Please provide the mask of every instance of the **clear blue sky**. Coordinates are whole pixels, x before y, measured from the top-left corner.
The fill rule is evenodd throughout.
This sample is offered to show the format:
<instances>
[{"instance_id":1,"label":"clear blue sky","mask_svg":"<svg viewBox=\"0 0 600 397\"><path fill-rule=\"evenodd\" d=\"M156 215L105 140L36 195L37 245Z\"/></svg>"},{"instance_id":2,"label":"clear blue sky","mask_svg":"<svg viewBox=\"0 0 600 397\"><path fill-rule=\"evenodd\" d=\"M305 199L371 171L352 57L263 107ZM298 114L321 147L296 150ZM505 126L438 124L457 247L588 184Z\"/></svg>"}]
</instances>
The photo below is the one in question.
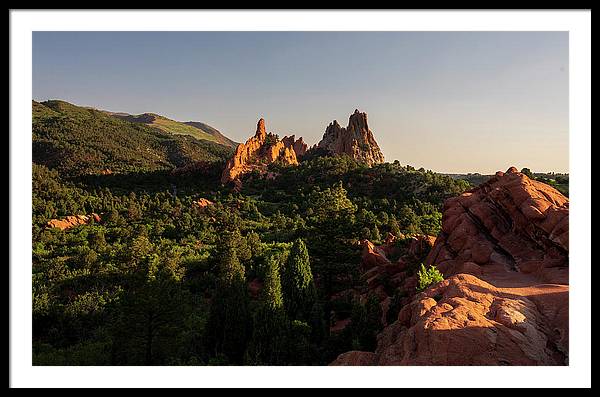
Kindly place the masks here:
<instances>
[{"instance_id":1,"label":"clear blue sky","mask_svg":"<svg viewBox=\"0 0 600 397\"><path fill-rule=\"evenodd\" d=\"M176 120L206 122L240 143L253 134L257 120L264 116L269 131L282 135L295 134L311 144L319 142L328 123L334 119L345 125L350 114L357 108L368 113L370 126L387 160L443 172L472 172L491 173L511 166L528 167L535 171L568 172L568 33L564 32L33 32L33 96L34 100L61 99L80 105L131 113L155 112Z\"/></svg>"}]
</instances>

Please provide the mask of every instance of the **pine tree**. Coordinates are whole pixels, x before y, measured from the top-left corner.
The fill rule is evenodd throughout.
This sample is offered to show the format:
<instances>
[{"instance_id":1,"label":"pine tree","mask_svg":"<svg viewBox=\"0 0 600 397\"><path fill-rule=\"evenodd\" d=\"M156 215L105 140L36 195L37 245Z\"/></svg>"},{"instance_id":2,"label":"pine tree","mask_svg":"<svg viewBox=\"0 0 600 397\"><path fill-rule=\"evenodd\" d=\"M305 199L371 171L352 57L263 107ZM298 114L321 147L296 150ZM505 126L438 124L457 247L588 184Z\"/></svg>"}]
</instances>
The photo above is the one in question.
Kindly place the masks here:
<instances>
[{"instance_id":1,"label":"pine tree","mask_svg":"<svg viewBox=\"0 0 600 397\"><path fill-rule=\"evenodd\" d=\"M90 246L94 249L100 251L104 250L106 248L107 244L104 231L101 229L96 229L91 233L90 240Z\"/></svg>"},{"instance_id":2,"label":"pine tree","mask_svg":"<svg viewBox=\"0 0 600 397\"><path fill-rule=\"evenodd\" d=\"M125 293L117 314L116 320L112 327L113 364L128 365L144 365L165 364L167 359L175 353L176 342L183 327L183 322L189 309L187 302L189 298L176 281L164 267L164 263L157 258L146 267L142 267L135 273L130 290Z\"/></svg>"},{"instance_id":3,"label":"pine tree","mask_svg":"<svg viewBox=\"0 0 600 397\"><path fill-rule=\"evenodd\" d=\"M247 351L245 360L247 364L262 365L275 365L284 363L286 356L287 328L287 320L285 315L284 308L279 271L279 258L275 255L271 255L266 258L266 270L260 305L254 316L254 324L252 337Z\"/></svg>"},{"instance_id":4,"label":"pine tree","mask_svg":"<svg viewBox=\"0 0 600 397\"><path fill-rule=\"evenodd\" d=\"M222 256L220 264L220 273L210 310L207 328L207 342L209 350L216 356L225 355L231 363L241 363L248 339L249 309L249 301L245 281L245 271L236 254L235 248L228 246Z\"/></svg>"},{"instance_id":5,"label":"pine tree","mask_svg":"<svg viewBox=\"0 0 600 397\"><path fill-rule=\"evenodd\" d=\"M371 232L371 237L374 242L380 242L381 240L381 235L378 227L376 226L374 226Z\"/></svg>"},{"instance_id":6,"label":"pine tree","mask_svg":"<svg viewBox=\"0 0 600 397\"><path fill-rule=\"evenodd\" d=\"M286 264L282 271L282 281L284 302L287 315L292 319L300 319L304 320L308 319L311 308L316 299L316 290L310 265L310 260L307 248L303 240L298 238L293 244Z\"/></svg>"},{"instance_id":7,"label":"pine tree","mask_svg":"<svg viewBox=\"0 0 600 397\"><path fill-rule=\"evenodd\" d=\"M270 310L272 311L283 310L283 301L281 285L281 280L279 272L279 263L275 257L276 256L268 256L266 270L263 292L263 304Z\"/></svg>"},{"instance_id":8,"label":"pine tree","mask_svg":"<svg viewBox=\"0 0 600 397\"><path fill-rule=\"evenodd\" d=\"M392 234L397 237L400 237L402 233L401 232L400 227L396 218L395 215L392 214L390 218L389 225L391 234Z\"/></svg>"}]
</instances>

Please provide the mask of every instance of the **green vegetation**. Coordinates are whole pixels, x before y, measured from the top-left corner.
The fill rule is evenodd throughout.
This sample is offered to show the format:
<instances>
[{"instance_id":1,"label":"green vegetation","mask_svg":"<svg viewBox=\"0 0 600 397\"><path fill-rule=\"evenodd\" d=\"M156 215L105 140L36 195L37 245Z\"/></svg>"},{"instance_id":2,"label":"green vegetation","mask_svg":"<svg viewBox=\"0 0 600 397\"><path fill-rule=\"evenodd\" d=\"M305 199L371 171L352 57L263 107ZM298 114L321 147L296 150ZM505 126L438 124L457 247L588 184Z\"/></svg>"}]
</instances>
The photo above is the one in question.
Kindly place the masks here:
<instances>
[{"instance_id":1,"label":"green vegetation","mask_svg":"<svg viewBox=\"0 0 600 397\"><path fill-rule=\"evenodd\" d=\"M211 135L214 141L223 145L228 146L235 148L238 146L238 143L224 136L221 132L214 128L202 122L197 122L192 121L188 122L183 123L193 127L200 130L205 134Z\"/></svg>"},{"instance_id":2,"label":"green vegetation","mask_svg":"<svg viewBox=\"0 0 600 397\"><path fill-rule=\"evenodd\" d=\"M141 123L148 126L153 127L170 134L188 135L200 140L204 140L220 144L229 147L235 148L237 144L231 140L222 135L219 131L208 125L200 122L180 122L152 113L146 113L138 115L132 115L120 113L116 113L104 112L114 117L134 123Z\"/></svg>"},{"instance_id":3,"label":"green vegetation","mask_svg":"<svg viewBox=\"0 0 600 397\"><path fill-rule=\"evenodd\" d=\"M80 107L61 101L50 101L39 103L34 101L32 129L33 139L33 162L58 170L66 176L97 175L109 170L114 173L122 173L143 172L174 169L196 161L223 162L234 152L232 148L204 140L200 140L184 135L173 135L152 127L119 119L100 111Z\"/></svg>"},{"instance_id":4,"label":"green vegetation","mask_svg":"<svg viewBox=\"0 0 600 397\"><path fill-rule=\"evenodd\" d=\"M564 195L568 197L569 195L569 174L561 173L534 173L528 168L522 168L520 172L526 175L530 178L547 184L557 189ZM493 175L484 175L477 173L470 173L468 174L447 174L447 176L457 180L462 180L468 183L471 187L475 187L489 180Z\"/></svg>"},{"instance_id":5,"label":"green vegetation","mask_svg":"<svg viewBox=\"0 0 600 397\"><path fill-rule=\"evenodd\" d=\"M341 353L356 348L373 351L383 315L374 296L363 302L332 299L335 294L364 284L359 275L360 239L382 240L389 232L395 235L440 232L442 201L467 189L468 183L394 162L368 168L346 157L307 156L298 166L269 165L277 177L267 181L253 172L245 177L239 193L220 183L220 173L230 149L186 136L176 135L54 100L44 104L34 103L33 209L32 230L33 364L38 365L208 365L271 364L324 365ZM92 212L100 214L101 221L64 230L46 228L49 219ZM329 332L333 317L351 319L351 324L339 333ZM215 204L199 210L192 203L203 197ZM171 169L192 163L202 165L174 173ZM105 167L113 171L112 176L99 173Z\"/></svg>"},{"instance_id":6,"label":"green vegetation","mask_svg":"<svg viewBox=\"0 0 600 397\"><path fill-rule=\"evenodd\" d=\"M444 280L442 273L434 266L427 268L422 264L417 274L417 281L418 283L417 287L417 291L422 291L430 286Z\"/></svg>"},{"instance_id":7,"label":"green vegetation","mask_svg":"<svg viewBox=\"0 0 600 397\"><path fill-rule=\"evenodd\" d=\"M569 174L549 173L534 173L533 175L535 180L545 183L553 187L559 191L568 198L569 194Z\"/></svg>"}]
</instances>

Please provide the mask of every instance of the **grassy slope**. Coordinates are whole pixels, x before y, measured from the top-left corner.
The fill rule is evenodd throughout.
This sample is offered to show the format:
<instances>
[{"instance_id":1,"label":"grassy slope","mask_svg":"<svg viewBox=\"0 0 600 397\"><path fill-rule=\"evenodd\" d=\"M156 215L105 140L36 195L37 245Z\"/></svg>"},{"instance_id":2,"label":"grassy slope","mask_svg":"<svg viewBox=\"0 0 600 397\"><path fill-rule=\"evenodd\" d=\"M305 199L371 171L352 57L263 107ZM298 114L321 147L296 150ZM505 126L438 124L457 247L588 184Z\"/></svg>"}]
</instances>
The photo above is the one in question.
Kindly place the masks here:
<instances>
[{"instance_id":1,"label":"grassy slope","mask_svg":"<svg viewBox=\"0 0 600 397\"><path fill-rule=\"evenodd\" d=\"M238 143L224 136L221 132L214 128L204 123L200 122L189 121L184 123L185 124L201 130L211 135L216 138L217 142L230 147L235 148L238 146Z\"/></svg>"},{"instance_id":2,"label":"grassy slope","mask_svg":"<svg viewBox=\"0 0 600 397\"><path fill-rule=\"evenodd\" d=\"M205 140L234 148L237 146L237 143L227 138L216 129L201 122L179 122L154 113L146 113L138 115L131 115L123 113L118 113L106 112L112 116L132 122L140 123L157 128L163 131L171 134L186 135L192 136L198 139Z\"/></svg>"}]
</instances>

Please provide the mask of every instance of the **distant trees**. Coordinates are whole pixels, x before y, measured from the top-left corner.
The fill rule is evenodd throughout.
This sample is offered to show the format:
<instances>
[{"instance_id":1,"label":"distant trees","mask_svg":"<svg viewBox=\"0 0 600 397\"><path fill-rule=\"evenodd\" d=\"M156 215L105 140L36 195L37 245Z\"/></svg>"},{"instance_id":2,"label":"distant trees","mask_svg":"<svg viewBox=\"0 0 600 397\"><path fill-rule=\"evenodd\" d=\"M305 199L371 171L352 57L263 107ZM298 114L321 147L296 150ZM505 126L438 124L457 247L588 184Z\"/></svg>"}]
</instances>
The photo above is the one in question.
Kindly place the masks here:
<instances>
[{"instance_id":1,"label":"distant trees","mask_svg":"<svg viewBox=\"0 0 600 397\"><path fill-rule=\"evenodd\" d=\"M525 174L527 176L532 179L534 179L534 175L533 174L529 168L522 168L521 171L521 173Z\"/></svg>"},{"instance_id":2,"label":"distant trees","mask_svg":"<svg viewBox=\"0 0 600 397\"><path fill-rule=\"evenodd\" d=\"M338 182L333 185L333 186L322 191L315 191L311 198L311 207L318 222L329 221L337 222L341 219L347 220L350 217L356 212L356 207L347 196L347 190L343 188L342 183Z\"/></svg>"}]
</instances>

